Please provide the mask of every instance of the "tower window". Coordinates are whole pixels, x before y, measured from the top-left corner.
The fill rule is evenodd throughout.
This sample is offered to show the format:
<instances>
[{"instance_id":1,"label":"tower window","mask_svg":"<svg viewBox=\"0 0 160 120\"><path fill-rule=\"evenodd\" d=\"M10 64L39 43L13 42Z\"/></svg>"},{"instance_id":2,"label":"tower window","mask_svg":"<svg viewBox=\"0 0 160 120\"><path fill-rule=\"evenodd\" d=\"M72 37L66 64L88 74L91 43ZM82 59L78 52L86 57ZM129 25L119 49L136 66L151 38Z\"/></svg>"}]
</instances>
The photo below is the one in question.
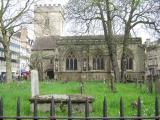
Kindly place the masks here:
<instances>
[{"instance_id":1,"label":"tower window","mask_svg":"<svg viewBox=\"0 0 160 120\"><path fill-rule=\"evenodd\" d=\"M48 16L45 20L45 27L49 27L49 19Z\"/></svg>"}]
</instances>

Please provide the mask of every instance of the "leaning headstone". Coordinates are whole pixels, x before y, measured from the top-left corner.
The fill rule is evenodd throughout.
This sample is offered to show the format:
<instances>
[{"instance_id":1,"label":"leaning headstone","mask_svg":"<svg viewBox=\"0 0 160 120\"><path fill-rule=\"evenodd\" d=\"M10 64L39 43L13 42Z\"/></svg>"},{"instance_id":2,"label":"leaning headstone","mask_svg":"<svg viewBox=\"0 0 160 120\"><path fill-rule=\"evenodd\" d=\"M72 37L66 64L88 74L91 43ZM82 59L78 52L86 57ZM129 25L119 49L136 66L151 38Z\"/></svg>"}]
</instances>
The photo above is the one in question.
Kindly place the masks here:
<instances>
[{"instance_id":1,"label":"leaning headstone","mask_svg":"<svg viewBox=\"0 0 160 120\"><path fill-rule=\"evenodd\" d=\"M105 84L106 83L104 78L103 80L103 84Z\"/></svg>"},{"instance_id":2,"label":"leaning headstone","mask_svg":"<svg viewBox=\"0 0 160 120\"><path fill-rule=\"evenodd\" d=\"M80 93L83 94L84 92L84 82L82 80L80 83Z\"/></svg>"},{"instance_id":3,"label":"leaning headstone","mask_svg":"<svg viewBox=\"0 0 160 120\"><path fill-rule=\"evenodd\" d=\"M32 70L31 73L31 91L32 97L38 96L39 94L39 84L38 71L36 70Z\"/></svg>"},{"instance_id":4,"label":"leaning headstone","mask_svg":"<svg viewBox=\"0 0 160 120\"><path fill-rule=\"evenodd\" d=\"M148 87L149 93L152 93L153 91L153 85L152 80L148 80Z\"/></svg>"},{"instance_id":5,"label":"leaning headstone","mask_svg":"<svg viewBox=\"0 0 160 120\"><path fill-rule=\"evenodd\" d=\"M138 86L138 78L136 76L135 80L136 78L136 86Z\"/></svg>"},{"instance_id":6,"label":"leaning headstone","mask_svg":"<svg viewBox=\"0 0 160 120\"><path fill-rule=\"evenodd\" d=\"M140 87L142 90L142 85L143 85L141 80L140 83Z\"/></svg>"},{"instance_id":7,"label":"leaning headstone","mask_svg":"<svg viewBox=\"0 0 160 120\"><path fill-rule=\"evenodd\" d=\"M159 94L160 94L160 79L159 79L157 80L156 81L155 85L156 93Z\"/></svg>"}]
</instances>

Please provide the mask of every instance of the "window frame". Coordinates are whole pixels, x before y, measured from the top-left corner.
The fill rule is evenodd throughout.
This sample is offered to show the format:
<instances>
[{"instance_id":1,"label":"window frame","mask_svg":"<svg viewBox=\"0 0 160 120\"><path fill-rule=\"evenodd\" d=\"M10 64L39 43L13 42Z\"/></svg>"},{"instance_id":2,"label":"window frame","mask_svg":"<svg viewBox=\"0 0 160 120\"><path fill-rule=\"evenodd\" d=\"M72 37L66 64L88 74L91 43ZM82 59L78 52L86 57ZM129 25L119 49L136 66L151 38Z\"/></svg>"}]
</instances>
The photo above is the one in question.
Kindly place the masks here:
<instances>
[{"instance_id":1,"label":"window frame","mask_svg":"<svg viewBox=\"0 0 160 120\"><path fill-rule=\"evenodd\" d=\"M127 56L126 61L126 70L133 70L133 58L131 56Z\"/></svg>"},{"instance_id":2,"label":"window frame","mask_svg":"<svg viewBox=\"0 0 160 120\"><path fill-rule=\"evenodd\" d=\"M66 59L66 70L72 70L70 71L78 70L78 61L75 55L71 54L67 56Z\"/></svg>"},{"instance_id":3,"label":"window frame","mask_svg":"<svg viewBox=\"0 0 160 120\"><path fill-rule=\"evenodd\" d=\"M101 55L96 55L95 57L94 55L93 62L93 70L105 70L105 68L104 57Z\"/></svg>"}]
</instances>

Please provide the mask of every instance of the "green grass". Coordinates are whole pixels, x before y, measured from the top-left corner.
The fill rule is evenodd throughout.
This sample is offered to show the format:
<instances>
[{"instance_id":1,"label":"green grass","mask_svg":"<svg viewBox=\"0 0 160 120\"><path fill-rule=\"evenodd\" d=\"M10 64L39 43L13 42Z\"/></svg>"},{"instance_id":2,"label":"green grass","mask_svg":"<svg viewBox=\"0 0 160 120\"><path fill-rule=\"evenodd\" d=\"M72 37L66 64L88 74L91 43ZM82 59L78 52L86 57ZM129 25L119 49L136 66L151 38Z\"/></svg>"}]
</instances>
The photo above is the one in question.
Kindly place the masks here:
<instances>
[{"instance_id":1,"label":"green grass","mask_svg":"<svg viewBox=\"0 0 160 120\"><path fill-rule=\"evenodd\" d=\"M104 97L105 96L107 97L108 107L109 116L118 116L119 114L119 100L122 95L124 101L125 115L130 116L136 115L137 112L136 109L131 107L131 103L137 100L138 96L140 96L142 101L142 112L144 116L149 116L154 115L154 100L156 95L154 94L149 94L145 86L142 86L142 88L138 87L134 84L119 84L115 87L117 87L117 92L113 93L110 90L107 85L102 83L103 82L86 82L85 84L85 88L84 95L94 96L95 100L93 104L93 111L91 114L94 116L101 116L102 114L102 105ZM26 116L29 115L33 115L30 111L30 106L28 98L29 99L31 95L31 93L30 82L26 82L22 81L24 82L15 82L11 84L0 84L0 96L2 96L4 101L4 115L14 116L16 113L16 101L18 97L19 95L21 99L21 114ZM44 95L47 94L79 94L80 92L80 84L77 82L69 82L65 83L61 82L41 82L40 85L40 94ZM40 113L43 115L49 115L49 113Z\"/></svg>"}]
</instances>

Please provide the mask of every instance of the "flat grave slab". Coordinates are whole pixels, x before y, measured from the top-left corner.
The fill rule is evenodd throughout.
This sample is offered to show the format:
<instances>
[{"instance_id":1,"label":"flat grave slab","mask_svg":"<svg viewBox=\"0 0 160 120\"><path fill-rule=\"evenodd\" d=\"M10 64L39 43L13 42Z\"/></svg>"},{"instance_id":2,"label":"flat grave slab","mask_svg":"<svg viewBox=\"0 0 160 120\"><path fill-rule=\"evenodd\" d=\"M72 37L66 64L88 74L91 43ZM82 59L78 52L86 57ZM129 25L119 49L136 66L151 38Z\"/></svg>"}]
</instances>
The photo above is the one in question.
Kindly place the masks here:
<instances>
[{"instance_id":1,"label":"flat grave slab","mask_svg":"<svg viewBox=\"0 0 160 120\"><path fill-rule=\"evenodd\" d=\"M33 111L34 106L34 102L36 99L37 103L37 107L38 111L45 112L51 111L50 110L50 106L52 98L52 97L54 98L55 108L56 111L67 111L68 107L68 103L69 97L70 97L72 105L72 111L75 112L85 112L86 97L88 100L89 106L89 110L91 113L92 109L92 103L94 102L94 98L91 96L87 96L78 94L72 95L61 95L55 94L51 94L49 95L41 95L33 97L32 97L29 99L31 107L31 111Z\"/></svg>"}]
</instances>

